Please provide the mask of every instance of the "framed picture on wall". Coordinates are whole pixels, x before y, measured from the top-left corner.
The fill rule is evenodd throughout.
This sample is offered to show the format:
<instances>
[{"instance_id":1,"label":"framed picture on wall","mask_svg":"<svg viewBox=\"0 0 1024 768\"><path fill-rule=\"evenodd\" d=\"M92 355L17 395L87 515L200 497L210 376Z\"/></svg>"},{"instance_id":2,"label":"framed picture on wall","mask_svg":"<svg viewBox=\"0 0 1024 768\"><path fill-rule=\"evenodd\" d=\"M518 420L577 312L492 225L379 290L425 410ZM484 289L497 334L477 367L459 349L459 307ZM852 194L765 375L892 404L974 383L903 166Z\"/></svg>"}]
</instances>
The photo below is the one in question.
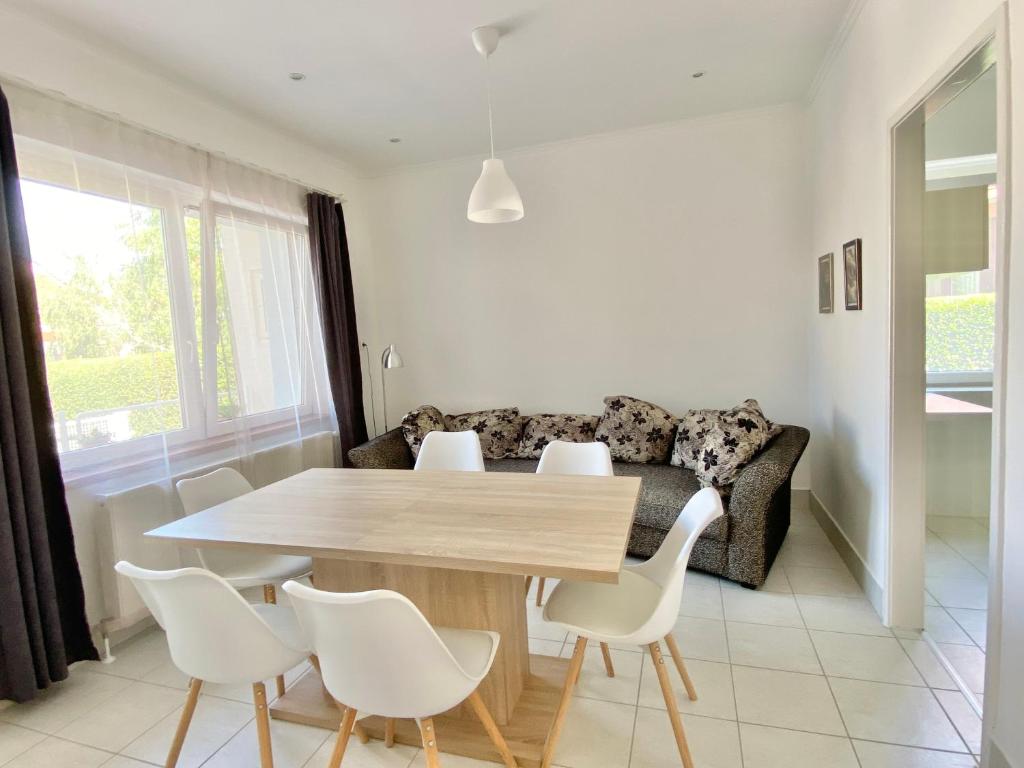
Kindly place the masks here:
<instances>
[{"instance_id":1,"label":"framed picture on wall","mask_svg":"<svg viewBox=\"0 0 1024 768\"><path fill-rule=\"evenodd\" d=\"M833 283L833 253L829 253L818 258L819 313L830 313L834 312L833 303L834 290Z\"/></svg>"},{"instance_id":2,"label":"framed picture on wall","mask_svg":"<svg viewBox=\"0 0 1024 768\"><path fill-rule=\"evenodd\" d=\"M843 244L843 260L845 279L845 306L847 310L862 310L862 263L861 240L859 238Z\"/></svg>"}]
</instances>

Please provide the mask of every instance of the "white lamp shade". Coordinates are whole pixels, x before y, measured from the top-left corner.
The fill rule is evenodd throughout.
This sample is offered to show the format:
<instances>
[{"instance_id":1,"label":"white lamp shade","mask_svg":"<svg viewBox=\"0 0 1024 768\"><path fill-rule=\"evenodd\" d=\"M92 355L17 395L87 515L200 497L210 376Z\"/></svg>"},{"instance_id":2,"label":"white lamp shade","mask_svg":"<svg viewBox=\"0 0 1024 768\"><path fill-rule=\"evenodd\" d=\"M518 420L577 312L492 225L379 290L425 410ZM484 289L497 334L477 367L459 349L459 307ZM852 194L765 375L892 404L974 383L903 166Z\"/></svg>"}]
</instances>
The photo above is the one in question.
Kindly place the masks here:
<instances>
[{"instance_id":1,"label":"white lamp shade","mask_svg":"<svg viewBox=\"0 0 1024 768\"><path fill-rule=\"evenodd\" d=\"M469 220L478 223L502 223L518 221L524 217L523 202L515 185L508 175L502 160L492 158L484 160L481 175L474 186L469 199L467 214Z\"/></svg>"}]
</instances>

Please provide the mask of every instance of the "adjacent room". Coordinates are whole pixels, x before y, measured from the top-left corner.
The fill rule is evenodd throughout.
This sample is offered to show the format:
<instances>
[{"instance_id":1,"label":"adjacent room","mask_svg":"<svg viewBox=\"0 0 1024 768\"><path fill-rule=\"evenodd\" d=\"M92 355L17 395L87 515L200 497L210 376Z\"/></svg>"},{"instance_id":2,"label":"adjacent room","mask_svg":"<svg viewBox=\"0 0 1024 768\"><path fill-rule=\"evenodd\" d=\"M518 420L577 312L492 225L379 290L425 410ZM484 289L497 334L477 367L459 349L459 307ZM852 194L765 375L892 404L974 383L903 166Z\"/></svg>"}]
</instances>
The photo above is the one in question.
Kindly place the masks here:
<instances>
[{"instance_id":1,"label":"adjacent room","mask_svg":"<svg viewBox=\"0 0 1024 768\"><path fill-rule=\"evenodd\" d=\"M1022 0L645 0L519 0L118 3L112 0L0 0L0 768L1024 768L1024 471L1024 271L1016 261L1014 180L1024 173L1014 106L1024 102Z\"/></svg>"}]
</instances>

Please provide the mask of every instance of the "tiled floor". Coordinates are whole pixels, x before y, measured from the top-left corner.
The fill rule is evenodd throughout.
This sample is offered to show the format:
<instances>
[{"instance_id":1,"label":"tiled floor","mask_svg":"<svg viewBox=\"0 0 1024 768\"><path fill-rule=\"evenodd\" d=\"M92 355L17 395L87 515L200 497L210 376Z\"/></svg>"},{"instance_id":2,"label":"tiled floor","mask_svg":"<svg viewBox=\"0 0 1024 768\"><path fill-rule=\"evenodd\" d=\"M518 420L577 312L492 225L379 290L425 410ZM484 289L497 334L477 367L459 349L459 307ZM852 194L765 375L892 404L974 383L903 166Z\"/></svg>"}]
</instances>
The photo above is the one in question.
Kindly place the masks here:
<instances>
[{"instance_id":1,"label":"tiled floor","mask_svg":"<svg viewBox=\"0 0 1024 768\"><path fill-rule=\"evenodd\" d=\"M700 698L689 702L673 669L672 676L696 764L702 768L936 768L976 765L981 723L923 640L897 636L881 625L820 528L805 509L794 509L793 526L765 589L753 592L699 573L689 573L676 632ZM143 768L162 764L184 697L185 678L171 666L162 634L153 631L116 650L116 663L78 665L69 680L31 704L0 709L0 765L10 768ZM680 762L650 659L632 647L612 650L617 677L606 677L598 650L589 651L555 761L568 768L679 768ZM185 768L259 765L248 687L206 687L179 764ZM274 720L272 727L277 768L324 768L331 753L332 733ZM400 745L389 751L376 741L364 746L353 740L344 763L352 768L423 768L421 751ZM532 602L528 605L533 652L569 655L574 638L543 622ZM452 768L481 768L490 765L442 754L442 765Z\"/></svg>"},{"instance_id":2,"label":"tiled floor","mask_svg":"<svg viewBox=\"0 0 1024 768\"><path fill-rule=\"evenodd\" d=\"M926 629L966 685L980 698L984 691L984 673L987 617L987 584L989 537L988 520L983 518L931 516L927 518L926 612Z\"/></svg>"}]
</instances>

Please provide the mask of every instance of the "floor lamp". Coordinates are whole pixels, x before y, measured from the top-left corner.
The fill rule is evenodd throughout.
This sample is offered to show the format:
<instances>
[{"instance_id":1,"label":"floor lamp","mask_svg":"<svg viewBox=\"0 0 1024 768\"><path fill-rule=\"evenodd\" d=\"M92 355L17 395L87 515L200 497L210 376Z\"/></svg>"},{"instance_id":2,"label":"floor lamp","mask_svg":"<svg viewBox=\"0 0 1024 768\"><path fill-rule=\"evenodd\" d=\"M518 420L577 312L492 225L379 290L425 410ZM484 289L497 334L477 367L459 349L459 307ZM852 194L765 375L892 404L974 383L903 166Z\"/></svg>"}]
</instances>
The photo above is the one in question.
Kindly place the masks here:
<instances>
[{"instance_id":1,"label":"floor lamp","mask_svg":"<svg viewBox=\"0 0 1024 768\"><path fill-rule=\"evenodd\" d=\"M385 432L388 431L386 393L386 380L385 371L392 369L404 367L404 363L401 356L397 351L394 344L390 344L383 352L381 358L382 407Z\"/></svg>"}]
</instances>

